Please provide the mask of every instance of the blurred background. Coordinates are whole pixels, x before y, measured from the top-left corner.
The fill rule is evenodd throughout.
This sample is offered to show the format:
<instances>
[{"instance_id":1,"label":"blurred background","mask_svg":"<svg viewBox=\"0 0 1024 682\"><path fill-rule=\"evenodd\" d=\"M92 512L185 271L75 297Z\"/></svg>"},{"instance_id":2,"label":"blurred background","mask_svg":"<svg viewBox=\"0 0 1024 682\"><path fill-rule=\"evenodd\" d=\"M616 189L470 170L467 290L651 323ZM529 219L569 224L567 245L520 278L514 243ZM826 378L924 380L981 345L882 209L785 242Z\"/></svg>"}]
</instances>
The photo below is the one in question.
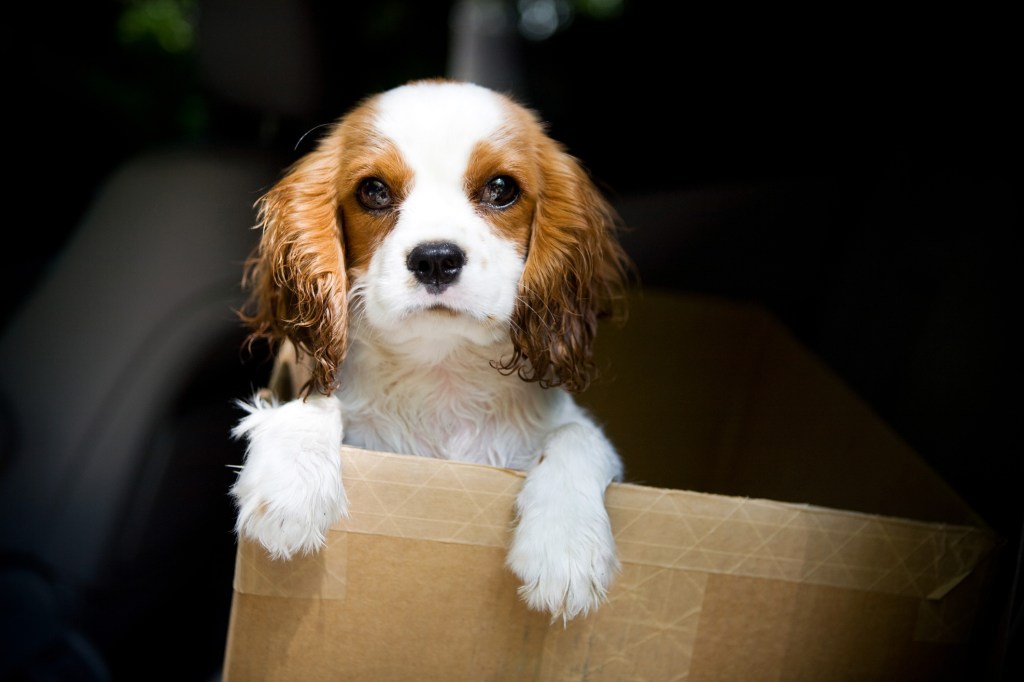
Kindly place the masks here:
<instances>
[{"instance_id":1,"label":"blurred background","mask_svg":"<svg viewBox=\"0 0 1024 682\"><path fill-rule=\"evenodd\" d=\"M1000 575L1007 607L994 615L983 669L999 680L1012 615L1021 613L1014 588L1024 511L1021 459L1018 268L1021 252L1021 42L1010 18L990 9L928 6L911 12L864 5L796 11L774 5L737 8L634 0L472 0L356 3L307 0L96 0L88 3L21 3L7 19L8 221L0 309L0 679L216 679L223 653L234 559L233 514L226 492L243 453L227 433L239 414L230 402L262 384L270 367L264 353L242 353L243 332L230 311L240 302L240 265L254 242L252 204L286 166L313 147L320 129L365 96L413 78L451 75L509 91L542 114L552 134L586 165L631 226L624 239L645 287L755 302L768 308L878 412L1007 542L1008 565Z\"/></svg>"}]
</instances>

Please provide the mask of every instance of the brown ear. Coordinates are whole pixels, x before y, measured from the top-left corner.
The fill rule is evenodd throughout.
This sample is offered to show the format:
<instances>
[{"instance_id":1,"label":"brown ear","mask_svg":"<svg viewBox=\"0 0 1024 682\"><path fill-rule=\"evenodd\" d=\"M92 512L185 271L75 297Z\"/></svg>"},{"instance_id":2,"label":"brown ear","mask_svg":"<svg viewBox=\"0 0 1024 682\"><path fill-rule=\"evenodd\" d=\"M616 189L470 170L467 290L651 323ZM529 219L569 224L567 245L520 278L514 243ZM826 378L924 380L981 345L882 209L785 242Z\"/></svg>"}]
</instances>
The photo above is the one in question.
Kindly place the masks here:
<instances>
[{"instance_id":1,"label":"brown ear","mask_svg":"<svg viewBox=\"0 0 1024 682\"><path fill-rule=\"evenodd\" d=\"M592 348L599 318L625 314L625 289L632 264L616 238L620 219L592 182L586 171L554 141L546 138L540 149L542 178L526 263L519 289L519 299L513 315L514 356L502 369L516 372L526 381L539 381L543 387L560 386L574 392L585 390L595 371Z\"/></svg>"},{"instance_id":2,"label":"brown ear","mask_svg":"<svg viewBox=\"0 0 1024 682\"><path fill-rule=\"evenodd\" d=\"M347 317L347 285L338 197L338 167L341 158L340 137L332 132L321 142L317 149L298 161L275 186L259 199L257 206L262 236L254 254L247 263L243 284L249 295L247 306L239 315L252 329L250 341L265 337L275 349L286 339L312 360L312 379L302 392L307 395L311 387L327 395L336 387L336 374L346 351Z\"/></svg>"}]
</instances>

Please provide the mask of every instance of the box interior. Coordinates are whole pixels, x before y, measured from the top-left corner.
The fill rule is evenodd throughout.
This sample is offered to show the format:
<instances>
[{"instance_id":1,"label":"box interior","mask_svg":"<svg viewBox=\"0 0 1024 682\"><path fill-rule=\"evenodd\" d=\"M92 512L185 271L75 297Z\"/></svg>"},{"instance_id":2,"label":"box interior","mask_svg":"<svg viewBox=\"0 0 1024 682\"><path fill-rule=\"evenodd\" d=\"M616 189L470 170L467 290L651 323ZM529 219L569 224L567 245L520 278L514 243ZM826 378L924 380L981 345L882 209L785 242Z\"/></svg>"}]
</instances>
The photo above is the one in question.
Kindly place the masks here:
<instances>
[{"instance_id":1,"label":"box interior","mask_svg":"<svg viewBox=\"0 0 1024 682\"><path fill-rule=\"evenodd\" d=\"M629 318L624 326L606 325L598 334L597 349L602 375L580 399L601 423L624 459L627 481L644 485L798 503L926 521L983 526L983 521L943 479L832 372L805 349L781 323L756 305L648 290L631 298Z\"/></svg>"}]
</instances>

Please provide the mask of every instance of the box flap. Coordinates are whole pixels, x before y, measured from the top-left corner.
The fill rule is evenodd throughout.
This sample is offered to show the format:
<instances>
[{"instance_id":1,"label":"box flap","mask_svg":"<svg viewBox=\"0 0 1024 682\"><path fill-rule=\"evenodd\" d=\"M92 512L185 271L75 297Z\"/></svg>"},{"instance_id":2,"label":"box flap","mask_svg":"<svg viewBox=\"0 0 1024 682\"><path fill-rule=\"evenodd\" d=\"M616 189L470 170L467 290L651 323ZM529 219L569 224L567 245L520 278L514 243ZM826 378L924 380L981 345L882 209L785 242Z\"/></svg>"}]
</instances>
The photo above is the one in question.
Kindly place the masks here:
<instances>
[{"instance_id":1,"label":"box flap","mask_svg":"<svg viewBox=\"0 0 1024 682\"><path fill-rule=\"evenodd\" d=\"M612 484L605 498L623 563L841 587L923 598L939 598L970 573L994 547L994 537L983 529L920 522L778 502L645 487L629 484ZM524 478L519 472L471 464L373 452L346 447L342 451L344 476L352 515L331 529L337 531L505 549L508 545L514 500ZM345 554L341 547L326 555L332 563L302 561L272 562L259 549L243 543L235 579L238 592L271 596L337 598L344 596ZM330 533L331 542L342 542L345 535Z\"/></svg>"}]
</instances>

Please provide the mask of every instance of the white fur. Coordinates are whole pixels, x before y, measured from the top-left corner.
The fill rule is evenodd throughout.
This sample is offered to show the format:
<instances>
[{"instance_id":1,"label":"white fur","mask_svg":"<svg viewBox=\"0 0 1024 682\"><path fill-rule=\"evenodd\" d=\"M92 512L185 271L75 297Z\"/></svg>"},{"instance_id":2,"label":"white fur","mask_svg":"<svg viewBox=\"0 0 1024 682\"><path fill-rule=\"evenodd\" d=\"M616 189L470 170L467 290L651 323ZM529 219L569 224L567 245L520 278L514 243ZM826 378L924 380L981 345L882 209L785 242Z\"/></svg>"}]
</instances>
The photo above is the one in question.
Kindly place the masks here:
<instances>
[{"instance_id":1,"label":"white fur","mask_svg":"<svg viewBox=\"0 0 1024 682\"><path fill-rule=\"evenodd\" d=\"M246 463L232 491L239 503L238 532L261 543L277 557L320 548L328 525L346 512L337 452L344 418L344 443L372 449L478 462L530 471L516 503L517 523L507 565L522 581L521 593L528 606L568 619L595 609L603 601L619 562L603 498L608 483L621 477L621 465L615 450L588 415L562 389L546 389L500 372L491 365L511 355L510 322L525 258L515 245L500 236L465 197L464 176L471 149L507 121L500 102L488 91L468 85L419 85L392 90L378 100L377 129L394 141L415 178L395 227L375 251L365 272L357 273L350 294L350 345L335 395L277 405L253 404L235 432L249 440ZM409 272L405 261L412 247L431 240L458 244L466 253L466 264L457 281L439 294L430 294Z\"/></svg>"},{"instance_id":2,"label":"white fur","mask_svg":"<svg viewBox=\"0 0 1024 682\"><path fill-rule=\"evenodd\" d=\"M590 421L580 416L578 421L562 425L547 436L543 448L543 458L530 472L516 503L518 521L507 563L523 582L520 592L531 608L548 611L567 620L594 609L605 599L608 586L619 566L610 524L603 502L603 493L608 484L622 476L621 464L611 444Z\"/></svg>"},{"instance_id":3,"label":"white fur","mask_svg":"<svg viewBox=\"0 0 1024 682\"><path fill-rule=\"evenodd\" d=\"M257 540L276 558L286 559L297 553L314 553L324 544L325 534L330 525L347 512L347 502L340 476L340 446L342 442L342 410L340 402L334 397L316 397L306 401L296 400L280 405L266 403L256 396L252 402L240 404L248 413L233 430L233 436L248 439L245 464L231 490L238 507L237 532Z\"/></svg>"},{"instance_id":4,"label":"white fur","mask_svg":"<svg viewBox=\"0 0 1024 682\"><path fill-rule=\"evenodd\" d=\"M514 244L498 236L465 195L465 173L476 142L497 135L508 117L492 93L476 86L417 85L398 88L382 95L377 104L376 124L380 132L395 142L414 178L409 194L403 199L399 220L372 257L366 275L360 279L363 312L370 326L393 343L411 341L421 351L465 337L480 345L507 338L507 321L513 310L518 283L523 270L523 255ZM449 242L459 245L467 258L457 283L438 295L428 293L412 276L406 266L406 257L415 246L429 242ZM409 317L414 313L439 304L463 314L476 324L444 327L444 333L431 335L432 344L423 343L423 333L430 334L434 317L425 317L425 323Z\"/></svg>"}]
</instances>

